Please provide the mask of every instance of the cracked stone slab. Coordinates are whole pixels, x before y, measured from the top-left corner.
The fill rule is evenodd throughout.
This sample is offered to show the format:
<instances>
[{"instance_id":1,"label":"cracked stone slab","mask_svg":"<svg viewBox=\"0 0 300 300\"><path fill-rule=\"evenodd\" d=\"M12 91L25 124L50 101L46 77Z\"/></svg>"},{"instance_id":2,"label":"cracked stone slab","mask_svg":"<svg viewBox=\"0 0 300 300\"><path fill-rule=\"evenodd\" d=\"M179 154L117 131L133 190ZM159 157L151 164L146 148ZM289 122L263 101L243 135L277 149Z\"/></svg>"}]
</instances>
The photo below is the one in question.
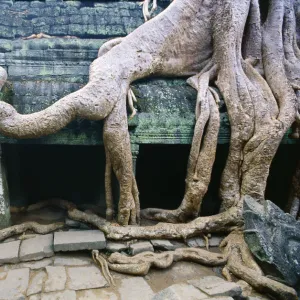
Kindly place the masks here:
<instances>
[{"instance_id":1,"label":"cracked stone slab","mask_svg":"<svg viewBox=\"0 0 300 300\"><path fill-rule=\"evenodd\" d=\"M175 284L161 291L155 295L152 299L153 300L166 300L164 299L173 300L180 300L184 299L185 300L197 300L208 299L208 295L204 293L199 290L192 285L181 283L179 284Z\"/></svg>"},{"instance_id":2,"label":"cracked stone slab","mask_svg":"<svg viewBox=\"0 0 300 300\"><path fill-rule=\"evenodd\" d=\"M138 242L130 245L129 250L132 255L135 255L144 252L151 251L149 252L154 252L154 249L151 243L147 241L143 241L145 242Z\"/></svg>"},{"instance_id":3,"label":"cracked stone slab","mask_svg":"<svg viewBox=\"0 0 300 300\"><path fill-rule=\"evenodd\" d=\"M46 272L44 271L40 271L33 274L33 276L31 278L30 283L28 287L26 295L28 296L42 292L43 284L47 276Z\"/></svg>"},{"instance_id":4,"label":"cracked stone slab","mask_svg":"<svg viewBox=\"0 0 300 300\"><path fill-rule=\"evenodd\" d=\"M103 276L99 268L93 265L92 266L80 267L73 267L67 268L67 272L69 280L68 279L67 285L67 289L72 290L81 290L99 288L108 286L108 284L106 280Z\"/></svg>"},{"instance_id":5,"label":"cracked stone slab","mask_svg":"<svg viewBox=\"0 0 300 300\"><path fill-rule=\"evenodd\" d=\"M153 298L154 294L153 290L151 288L145 280L141 277L135 277L131 278L127 278L122 280L119 288L120 300L137 299L147 300L151 300Z\"/></svg>"},{"instance_id":6,"label":"cracked stone slab","mask_svg":"<svg viewBox=\"0 0 300 300\"><path fill-rule=\"evenodd\" d=\"M101 231L97 230L85 230L83 231L78 231L56 232L54 234L54 251L68 251L87 250L102 249L106 248L106 240L104 235Z\"/></svg>"},{"instance_id":7,"label":"cracked stone slab","mask_svg":"<svg viewBox=\"0 0 300 300\"><path fill-rule=\"evenodd\" d=\"M92 261L91 258L87 257L77 257L60 255L56 255L54 258L54 262L53 265L56 266L77 266L90 265Z\"/></svg>"},{"instance_id":8,"label":"cracked stone slab","mask_svg":"<svg viewBox=\"0 0 300 300\"><path fill-rule=\"evenodd\" d=\"M193 280L190 280L187 282L200 290L210 296L222 296L237 297L241 296L242 292L242 291L241 287L237 284L232 282L228 282L219 277L215 276L207 276L202 278Z\"/></svg>"},{"instance_id":9,"label":"cracked stone slab","mask_svg":"<svg viewBox=\"0 0 300 300\"><path fill-rule=\"evenodd\" d=\"M40 300L76 300L76 292L74 291L66 290L62 292L58 292L46 293L41 294L41 296Z\"/></svg>"},{"instance_id":10,"label":"cracked stone slab","mask_svg":"<svg viewBox=\"0 0 300 300\"><path fill-rule=\"evenodd\" d=\"M151 240L151 243L155 249L163 250L172 251L176 249L176 246L172 244L169 240L157 239L153 240Z\"/></svg>"},{"instance_id":11,"label":"cracked stone slab","mask_svg":"<svg viewBox=\"0 0 300 300\"><path fill-rule=\"evenodd\" d=\"M124 243L108 241L107 243L106 250L110 252L120 252L128 249L128 246Z\"/></svg>"},{"instance_id":12,"label":"cracked stone slab","mask_svg":"<svg viewBox=\"0 0 300 300\"><path fill-rule=\"evenodd\" d=\"M20 249L19 257L21 261L39 260L46 257L50 257L54 255L53 246L53 234L47 234L45 235L39 235L33 238L25 240L23 240L21 244Z\"/></svg>"},{"instance_id":13,"label":"cracked stone slab","mask_svg":"<svg viewBox=\"0 0 300 300\"><path fill-rule=\"evenodd\" d=\"M23 268L29 268L32 270L36 270L44 268L47 266L52 264L52 259L48 258L37 261L27 262L25 262L16 264L6 265L4 267L5 270L9 270Z\"/></svg>"},{"instance_id":14,"label":"cracked stone slab","mask_svg":"<svg viewBox=\"0 0 300 300\"><path fill-rule=\"evenodd\" d=\"M15 242L1 243L0 246L0 264L11 263L15 263L19 262L19 258L18 253L19 255L19 249L21 241L13 241Z\"/></svg>"},{"instance_id":15,"label":"cracked stone slab","mask_svg":"<svg viewBox=\"0 0 300 300\"><path fill-rule=\"evenodd\" d=\"M5 280L0 281L0 299L3 300L19 300L23 299L25 300L25 295L29 282L29 275L30 271L29 268L22 268L24 269L20 269L12 270L8 271L7 275Z\"/></svg>"},{"instance_id":16,"label":"cracked stone slab","mask_svg":"<svg viewBox=\"0 0 300 300\"><path fill-rule=\"evenodd\" d=\"M47 292L61 291L65 289L65 288L67 277L65 268L61 266L48 266L47 265L46 270L48 277L44 285L44 291Z\"/></svg>"}]
</instances>

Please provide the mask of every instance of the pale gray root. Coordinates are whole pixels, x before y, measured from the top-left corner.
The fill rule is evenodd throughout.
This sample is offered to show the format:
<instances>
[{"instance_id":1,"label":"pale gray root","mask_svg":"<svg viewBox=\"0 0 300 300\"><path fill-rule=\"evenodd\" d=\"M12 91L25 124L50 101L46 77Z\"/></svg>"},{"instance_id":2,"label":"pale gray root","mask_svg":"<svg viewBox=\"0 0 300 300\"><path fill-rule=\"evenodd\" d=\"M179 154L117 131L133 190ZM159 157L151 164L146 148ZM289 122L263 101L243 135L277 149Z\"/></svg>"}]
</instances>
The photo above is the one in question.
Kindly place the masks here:
<instances>
[{"instance_id":1,"label":"pale gray root","mask_svg":"<svg viewBox=\"0 0 300 300\"><path fill-rule=\"evenodd\" d=\"M222 250L224 255L228 260L226 265L223 271L223 275L230 280L231 276L230 272L236 277L241 279L245 281L255 288L258 291L264 294L267 294L272 296L279 300L296 300L298 299L296 291L292 288L285 285L281 283L268 278L263 275L261 270L254 260L252 256L244 239L242 232L232 232L223 240L220 246Z\"/></svg>"},{"instance_id":2,"label":"pale gray root","mask_svg":"<svg viewBox=\"0 0 300 300\"><path fill-rule=\"evenodd\" d=\"M223 265L227 262L223 255L216 253L210 252L202 249L196 248L183 248L181 249L177 249L174 251L166 251L161 253L145 252L136 255L132 257L119 253L114 253L110 255L107 259L108 263L108 267L112 270L122 273L133 275L143 276L147 275L151 267L162 269L170 267L174 262L183 261L190 261L210 266L218 266Z\"/></svg>"},{"instance_id":3,"label":"pale gray root","mask_svg":"<svg viewBox=\"0 0 300 300\"><path fill-rule=\"evenodd\" d=\"M36 222L27 222L20 224L16 225L0 230L0 241L2 241L9 237L20 234L22 234L29 230L39 234L46 234L62 228L66 225L63 223L55 223L47 225L40 224Z\"/></svg>"}]
</instances>

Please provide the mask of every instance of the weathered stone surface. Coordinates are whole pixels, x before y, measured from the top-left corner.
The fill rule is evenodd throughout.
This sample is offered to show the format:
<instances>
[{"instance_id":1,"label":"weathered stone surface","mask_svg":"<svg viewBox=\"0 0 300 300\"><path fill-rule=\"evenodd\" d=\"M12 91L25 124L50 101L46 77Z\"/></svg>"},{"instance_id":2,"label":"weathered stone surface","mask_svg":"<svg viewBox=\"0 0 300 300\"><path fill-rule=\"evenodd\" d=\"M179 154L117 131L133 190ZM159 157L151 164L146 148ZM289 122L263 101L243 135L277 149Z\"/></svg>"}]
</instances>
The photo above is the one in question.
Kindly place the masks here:
<instances>
[{"instance_id":1,"label":"weathered stone surface","mask_svg":"<svg viewBox=\"0 0 300 300\"><path fill-rule=\"evenodd\" d=\"M19 261L18 252L19 254L20 241L13 241L15 242L1 243L0 246L0 264L9 263L16 263Z\"/></svg>"},{"instance_id":2,"label":"weathered stone surface","mask_svg":"<svg viewBox=\"0 0 300 300\"><path fill-rule=\"evenodd\" d=\"M41 295L39 294L35 294L37 295L32 295L27 299L30 300L41 300Z\"/></svg>"},{"instance_id":3,"label":"weathered stone surface","mask_svg":"<svg viewBox=\"0 0 300 300\"><path fill-rule=\"evenodd\" d=\"M25 300L25 296L26 290L28 286L29 280L29 270L28 268L24 268L22 269L18 269L9 271L5 280L1 281L0 282L0 299L3 300Z\"/></svg>"},{"instance_id":4,"label":"weathered stone surface","mask_svg":"<svg viewBox=\"0 0 300 300\"><path fill-rule=\"evenodd\" d=\"M65 224L70 227L73 228L77 228L87 230L91 229L90 228L89 226L81 222L76 221L68 218L65 219Z\"/></svg>"},{"instance_id":5,"label":"weathered stone surface","mask_svg":"<svg viewBox=\"0 0 300 300\"><path fill-rule=\"evenodd\" d=\"M28 296L39 293L42 291L44 280L46 279L47 275L45 271L40 271L35 273L31 276L31 278L30 283L28 287L26 295Z\"/></svg>"},{"instance_id":6,"label":"weathered stone surface","mask_svg":"<svg viewBox=\"0 0 300 300\"><path fill-rule=\"evenodd\" d=\"M153 252L155 252L154 251L153 247L151 243L147 241L143 241L145 242L138 242L130 245L129 250L132 255L135 255L139 253L148 251Z\"/></svg>"},{"instance_id":7,"label":"weathered stone surface","mask_svg":"<svg viewBox=\"0 0 300 300\"><path fill-rule=\"evenodd\" d=\"M127 278L122 280L120 286L118 290L120 295L120 300L136 299L149 300L153 298L154 294L154 293L150 287L145 280L141 277L133 277L131 278Z\"/></svg>"},{"instance_id":8,"label":"weathered stone surface","mask_svg":"<svg viewBox=\"0 0 300 300\"><path fill-rule=\"evenodd\" d=\"M128 247L125 243L117 242L108 241L107 243L106 250L110 252L120 252L128 249Z\"/></svg>"},{"instance_id":9,"label":"weathered stone surface","mask_svg":"<svg viewBox=\"0 0 300 300\"><path fill-rule=\"evenodd\" d=\"M290 215L285 213L273 203L267 200L263 206L257 203L253 198L246 196L244 203L244 211L243 215L245 220L245 239L251 251L262 268L265 274L284 281L289 285L296 287L300 285L300 222Z\"/></svg>"},{"instance_id":10,"label":"weathered stone surface","mask_svg":"<svg viewBox=\"0 0 300 300\"><path fill-rule=\"evenodd\" d=\"M5 265L4 268L5 270L9 270L23 268L28 268L32 270L36 270L44 268L47 266L52 264L52 259L48 258L38 261L26 262L15 264Z\"/></svg>"},{"instance_id":11,"label":"weathered stone surface","mask_svg":"<svg viewBox=\"0 0 300 300\"><path fill-rule=\"evenodd\" d=\"M186 242L189 247L197 247L195 248L199 247L202 248L206 246L205 241L202 237L191 237L193 238L188 238Z\"/></svg>"},{"instance_id":12,"label":"weathered stone surface","mask_svg":"<svg viewBox=\"0 0 300 300\"><path fill-rule=\"evenodd\" d=\"M225 237L224 235L220 235L214 234L210 237L212 238L209 238L209 246L214 247L219 247L220 244Z\"/></svg>"},{"instance_id":13,"label":"weathered stone surface","mask_svg":"<svg viewBox=\"0 0 300 300\"><path fill-rule=\"evenodd\" d=\"M54 251L72 251L83 250L104 249L106 246L106 240L104 235L101 231L97 230L85 230L87 231L59 232L55 232L54 237Z\"/></svg>"},{"instance_id":14,"label":"weathered stone surface","mask_svg":"<svg viewBox=\"0 0 300 300\"><path fill-rule=\"evenodd\" d=\"M107 282L101 273L100 269L97 267L93 265L94 266L78 267L73 267L67 268L67 272L69 280L68 281L67 285L67 289L72 290L80 290L98 288L108 286Z\"/></svg>"},{"instance_id":15,"label":"weathered stone surface","mask_svg":"<svg viewBox=\"0 0 300 300\"><path fill-rule=\"evenodd\" d=\"M92 261L91 258L87 257L76 257L70 256L56 255L54 258L53 266L80 266L87 265L91 264Z\"/></svg>"},{"instance_id":16,"label":"weathered stone surface","mask_svg":"<svg viewBox=\"0 0 300 300\"><path fill-rule=\"evenodd\" d=\"M77 300L102 300L100 299L107 300L118 300L118 296L113 292L106 291L105 289L94 289L90 290L80 291L76 292L77 298Z\"/></svg>"},{"instance_id":17,"label":"weathered stone surface","mask_svg":"<svg viewBox=\"0 0 300 300\"><path fill-rule=\"evenodd\" d=\"M76 300L76 292L74 291L66 290L62 292L58 292L46 293L41 294L41 300Z\"/></svg>"},{"instance_id":18,"label":"weathered stone surface","mask_svg":"<svg viewBox=\"0 0 300 300\"><path fill-rule=\"evenodd\" d=\"M200 290L210 296L222 296L237 297L241 295L242 294L242 290L240 286L235 283L231 282L228 282L219 277L213 276L207 276L199 279L191 280L187 282Z\"/></svg>"},{"instance_id":19,"label":"weathered stone surface","mask_svg":"<svg viewBox=\"0 0 300 300\"><path fill-rule=\"evenodd\" d=\"M47 265L46 270L48 277L46 281L45 280L44 291L47 292L61 291L65 289L66 281L67 280L66 271L64 267L56 266L48 266Z\"/></svg>"},{"instance_id":20,"label":"weathered stone surface","mask_svg":"<svg viewBox=\"0 0 300 300\"><path fill-rule=\"evenodd\" d=\"M207 294L204 293L200 291L196 288L194 286L182 283L180 284L175 284L161 291L155 295L152 299L153 300L167 300L165 299L172 300L197 300L206 299L208 298Z\"/></svg>"},{"instance_id":21,"label":"weathered stone surface","mask_svg":"<svg viewBox=\"0 0 300 300\"><path fill-rule=\"evenodd\" d=\"M52 234L42 235L37 235L36 237L22 241L20 248L19 257L21 261L39 260L46 257L50 257L54 255L53 246L53 234L51 233Z\"/></svg>"},{"instance_id":22,"label":"weathered stone surface","mask_svg":"<svg viewBox=\"0 0 300 300\"><path fill-rule=\"evenodd\" d=\"M4 280L7 276L7 272L0 272L0 280Z\"/></svg>"},{"instance_id":23,"label":"weathered stone surface","mask_svg":"<svg viewBox=\"0 0 300 300\"><path fill-rule=\"evenodd\" d=\"M155 240L151 240L151 242L152 244L155 249L164 250L170 251L175 250L176 247L168 240L165 240L157 239Z\"/></svg>"}]
</instances>

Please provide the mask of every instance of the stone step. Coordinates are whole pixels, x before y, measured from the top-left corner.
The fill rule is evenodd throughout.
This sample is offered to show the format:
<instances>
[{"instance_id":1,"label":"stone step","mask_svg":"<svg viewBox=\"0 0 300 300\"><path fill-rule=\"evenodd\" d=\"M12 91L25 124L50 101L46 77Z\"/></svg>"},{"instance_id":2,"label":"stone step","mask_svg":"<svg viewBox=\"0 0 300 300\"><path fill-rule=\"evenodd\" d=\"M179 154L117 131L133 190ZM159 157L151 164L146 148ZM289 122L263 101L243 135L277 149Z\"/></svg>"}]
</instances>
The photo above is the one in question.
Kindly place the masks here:
<instances>
[{"instance_id":1,"label":"stone step","mask_svg":"<svg viewBox=\"0 0 300 300\"><path fill-rule=\"evenodd\" d=\"M102 249L106 248L106 240L104 235L101 231L97 230L87 230L83 231L78 231L56 232L54 234L54 252L63 251L68 251L89 250Z\"/></svg>"}]
</instances>

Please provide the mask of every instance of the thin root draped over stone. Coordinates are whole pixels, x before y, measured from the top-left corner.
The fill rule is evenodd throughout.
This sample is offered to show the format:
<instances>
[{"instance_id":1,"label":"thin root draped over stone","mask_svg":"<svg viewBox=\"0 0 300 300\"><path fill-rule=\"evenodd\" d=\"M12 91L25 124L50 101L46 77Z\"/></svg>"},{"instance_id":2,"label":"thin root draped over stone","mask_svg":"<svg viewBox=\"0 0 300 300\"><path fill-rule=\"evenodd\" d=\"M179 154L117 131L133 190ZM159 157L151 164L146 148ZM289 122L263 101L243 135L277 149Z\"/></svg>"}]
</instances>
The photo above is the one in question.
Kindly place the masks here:
<instances>
[{"instance_id":1,"label":"thin root draped over stone","mask_svg":"<svg viewBox=\"0 0 300 300\"><path fill-rule=\"evenodd\" d=\"M298 298L295 290L294 289L274 280L270 279L265 276L263 276L262 272L254 260L252 256L244 239L242 232L232 232L223 240L220 246L223 250L223 254L228 260L226 265L223 271L223 275L228 279L226 280L231 280L231 273L236 277L241 279L245 281L255 288L258 291L275 297L275 299L282 300L297 300Z\"/></svg>"}]
</instances>

